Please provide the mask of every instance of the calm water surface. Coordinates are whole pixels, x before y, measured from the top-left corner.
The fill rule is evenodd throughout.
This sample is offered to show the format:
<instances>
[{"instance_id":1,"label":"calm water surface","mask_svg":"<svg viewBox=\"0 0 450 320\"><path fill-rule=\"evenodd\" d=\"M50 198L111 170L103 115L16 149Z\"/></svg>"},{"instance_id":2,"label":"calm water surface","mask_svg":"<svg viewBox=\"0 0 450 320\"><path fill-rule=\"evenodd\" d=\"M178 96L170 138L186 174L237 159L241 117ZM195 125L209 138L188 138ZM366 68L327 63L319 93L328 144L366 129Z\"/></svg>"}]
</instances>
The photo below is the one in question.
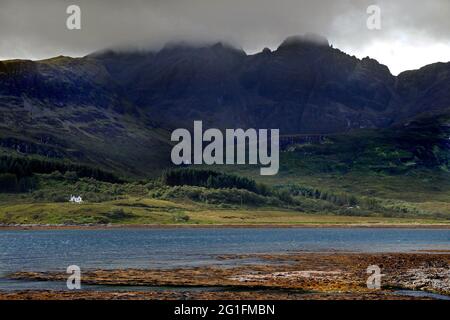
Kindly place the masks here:
<instances>
[{"instance_id":1,"label":"calm water surface","mask_svg":"<svg viewBox=\"0 0 450 320\"><path fill-rule=\"evenodd\" d=\"M51 283L34 283L20 282L2 279L6 274L17 271L30 270L36 271L63 270L73 264L80 266L82 270L102 268L167 268L185 266L193 266L214 263L234 263L229 261L218 261L215 256L223 254L256 253L280 253L292 251L331 251L374 252L408 252L418 250L450 250L450 229L404 229L326 228L317 229L307 228L226 228L206 229L124 229L102 230L29 230L0 231L0 290L37 288L49 288ZM239 263L253 262L244 260Z\"/></svg>"}]
</instances>

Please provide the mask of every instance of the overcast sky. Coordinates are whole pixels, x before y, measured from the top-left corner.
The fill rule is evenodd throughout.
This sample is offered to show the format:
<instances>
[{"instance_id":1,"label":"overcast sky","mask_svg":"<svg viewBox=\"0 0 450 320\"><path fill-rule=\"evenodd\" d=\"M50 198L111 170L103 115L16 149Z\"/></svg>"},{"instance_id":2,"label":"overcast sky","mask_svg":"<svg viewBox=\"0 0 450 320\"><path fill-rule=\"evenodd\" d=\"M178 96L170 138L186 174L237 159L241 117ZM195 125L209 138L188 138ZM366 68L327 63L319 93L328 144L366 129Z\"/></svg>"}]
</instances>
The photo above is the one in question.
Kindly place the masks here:
<instances>
[{"instance_id":1,"label":"overcast sky","mask_svg":"<svg viewBox=\"0 0 450 320\"><path fill-rule=\"evenodd\" d=\"M60 55L81 56L106 47L127 46L157 48L167 41L178 40L224 40L241 47L249 53L254 53L265 47L275 49L287 36L311 32L320 34L328 38L330 43L344 51L360 58L370 56L387 65L394 74L438 61L450 62L450 0L431 0L423 1L399 0L183 0L0 0L0 60L16 58L39 59ZM80 5L82 30L67 30L66 25L66 7L72 4ZM367 6L377 4L381 9L381 30L369 30L366 25L367 17Z\"/></svg>"}]
</instances>

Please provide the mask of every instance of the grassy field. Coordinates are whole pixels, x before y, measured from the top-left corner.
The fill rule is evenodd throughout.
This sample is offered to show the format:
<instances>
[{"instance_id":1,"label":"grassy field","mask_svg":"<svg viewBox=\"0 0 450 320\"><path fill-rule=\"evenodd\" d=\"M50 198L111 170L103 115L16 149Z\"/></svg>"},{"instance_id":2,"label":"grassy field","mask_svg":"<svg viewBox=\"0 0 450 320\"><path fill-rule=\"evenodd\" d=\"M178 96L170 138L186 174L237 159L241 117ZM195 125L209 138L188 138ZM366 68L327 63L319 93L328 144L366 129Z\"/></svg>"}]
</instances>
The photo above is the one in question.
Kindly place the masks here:
<instances>
[{"instance_id":1,"label":"grassy field","mask_svg":"<svg viewBox=\"0 0 450 320\"><path fill-rule=\"evenodd\" d=\"M449 202L434 199L425 201L413 202L383 198L364 197L357 199L363 207L362 199L377 199L378 205L371 209L361 208L357 205L333 203L323 199L300 196L289 196L287 200L283 198L284 193L274 193L263 196L245 190L231 189L215 189L191 186L168 186L154 180L129 183L114 183L102 182L87 178L68 179L60 174L37 175L37 186L35 191L26 193L0 193L0 224L6 225L17 224L37 224L68 225L93 224L140 225L144 224L159 225L344 225L360 224L365 225L409 225L450 224L448 217L450 212ZM71 194L81 194L85 201L81 204L70 203L68 199ZM275 186L279 181L262 180ZM292 179L289 183L300 182ZM415 184L416 189L422 186Z\"/></svg>"},{"instance_id":2,"label":"grassy field","mask_svg":"<svg viewBox=\"0 0 450 320\"><path fill-rule=\"evenodd\" d=\"M70 203L23 203L0 205L0 221L5 224L65 224L69 225L82 224L119 224L123 225L144 224L170 225L174 224L195 225L208 225L212 224L227 225L309 225L324 225L331 224L335 225L366 224L376 225L381 224L446 224L450 225L450 221L446 221L430 218L405 218L342 216L330 214L311 214L283 209L265 208L220 209L209 206L192 203L183 203L147 198L129 198L125 199L95 203L74 204Z\"/></svg>"},{"instance_id":3,"label":"grassy field","mask_svg":"<svg viewBox=\"0 0 450 320\"><path fill-rule=\"evenodd\" d=\"M263 177L256 174L257 168L239 167L239 177L249 177L249 181L255 180L258 187L253 191L242 189L217 188L192 185L174 186L166 185L160 180L148 180L120 183L103 182L88 178L78 178L70 174L37 174L35 191L19 193L0 193L0 224L63 224L68 225L91 224L118 224L122 225L143 224L166 225L178 224L189 225L209 225L214 224L237 225L298 225L401 224L450 224L450 190L448 173L416 172L412 175L358 174L354 172L343 174L326 173L309 175L301 170L287 173L282 170L277 177ZM68 202L71 194L83 196L84 201L81 205Z\"/></svg>"}]
</instances>

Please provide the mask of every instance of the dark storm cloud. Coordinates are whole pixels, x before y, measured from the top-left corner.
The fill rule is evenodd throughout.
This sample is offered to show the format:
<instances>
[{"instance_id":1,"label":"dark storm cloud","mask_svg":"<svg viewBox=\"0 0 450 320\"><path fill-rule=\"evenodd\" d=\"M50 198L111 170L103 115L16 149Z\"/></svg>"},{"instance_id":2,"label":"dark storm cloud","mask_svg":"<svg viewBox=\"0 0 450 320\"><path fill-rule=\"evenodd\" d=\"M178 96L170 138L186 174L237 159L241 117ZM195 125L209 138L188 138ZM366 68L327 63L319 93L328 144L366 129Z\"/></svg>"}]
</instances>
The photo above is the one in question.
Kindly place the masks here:
<instances>
[{"instance_id":1,"label":"dark storm cloud","mask_svg":"<svg viewBox=\"0 0 450 320\"><path fill-rule=\"evenodd\" d=\"M83 55L102 48L120 46L157 47L170 40L224 40L240 46L251 53L266 46L274 48L289 35L313 32L325 35L334 45L359 55L375 43L401 42L406 44L427 46L439 43L450 47L450 20L448 16L450 9L450 0L411 1L407 0L326 0L319 1L288 0L93 0L0 0L0 58L43 58L61 54L70 55ZM82 12L82 31L70 31L66 29L66 7L71 4L80 5ZM372 32L366 28L366 8L372 4L380 5L382 12L382 30Z\"/></svg>"}]
</instances>

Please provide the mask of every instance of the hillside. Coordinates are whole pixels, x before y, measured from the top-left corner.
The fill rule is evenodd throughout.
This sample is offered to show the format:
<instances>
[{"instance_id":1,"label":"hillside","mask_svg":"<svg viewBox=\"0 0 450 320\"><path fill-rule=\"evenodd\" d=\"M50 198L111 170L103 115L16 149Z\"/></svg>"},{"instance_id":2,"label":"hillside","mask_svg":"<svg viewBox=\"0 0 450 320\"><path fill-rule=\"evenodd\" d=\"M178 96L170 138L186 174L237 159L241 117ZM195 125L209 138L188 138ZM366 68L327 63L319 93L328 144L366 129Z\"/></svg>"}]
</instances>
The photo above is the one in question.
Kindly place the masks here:
<instances>
[{"instance_id":1,"label":"hillside","mask_svg":"<svg viewBox=\"0 0 450 320\"><path fill-rule=\"evenodd\" d=\"M359 129L345 133L323 136L319 141L296 143L298 135L282 150L280 172L275 176L260 176L258 166L191 166L172 171L159 172L155 179L122 180L107 172L84 165L38 156L24 156L17 152L5 152L0 158L0 171L9 173L0 175L0 224L132 224L287 224L292 225L315 224L447 224L450 218L450 184L449 159L450 113L424 115L405 124L383 129ZM74 194L83 196L84 203L80 205L68 203L69 196Z\"/></svg>"}]
</instances>

